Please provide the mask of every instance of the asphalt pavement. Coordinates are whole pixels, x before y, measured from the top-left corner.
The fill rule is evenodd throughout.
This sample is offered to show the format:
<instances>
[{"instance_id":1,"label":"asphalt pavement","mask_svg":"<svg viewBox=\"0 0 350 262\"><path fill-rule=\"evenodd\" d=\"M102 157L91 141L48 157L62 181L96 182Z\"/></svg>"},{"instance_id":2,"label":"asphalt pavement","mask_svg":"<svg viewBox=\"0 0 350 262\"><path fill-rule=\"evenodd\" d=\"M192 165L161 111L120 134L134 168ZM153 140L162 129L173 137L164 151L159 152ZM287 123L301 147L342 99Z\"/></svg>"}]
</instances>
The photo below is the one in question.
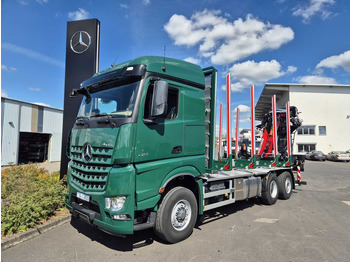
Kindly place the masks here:
<instances>
[{"instance_id":1,"label":"asphalt pavement","mask_svg":"<svg viewBox=\"0 0 350 262\"><path fill-rule=\"evenodd\" d=\"M185 241L172 245L164 243L150 230L139 232L133 236L122 238L111 236L87 225L79 220L74 220L56 228L28 241L8 249L1 253L2 261L20 262L31 261L169 261L317 261L350 261L350 163L334 162L318 162L306 161L305 172L301 175L309 184L293 190L293 194L289 200L278 200L274 206L265 206L257 199L243 201L221 208L206 215L204 222L198 225L191 236Z\"/></svg>"}]
</instances>

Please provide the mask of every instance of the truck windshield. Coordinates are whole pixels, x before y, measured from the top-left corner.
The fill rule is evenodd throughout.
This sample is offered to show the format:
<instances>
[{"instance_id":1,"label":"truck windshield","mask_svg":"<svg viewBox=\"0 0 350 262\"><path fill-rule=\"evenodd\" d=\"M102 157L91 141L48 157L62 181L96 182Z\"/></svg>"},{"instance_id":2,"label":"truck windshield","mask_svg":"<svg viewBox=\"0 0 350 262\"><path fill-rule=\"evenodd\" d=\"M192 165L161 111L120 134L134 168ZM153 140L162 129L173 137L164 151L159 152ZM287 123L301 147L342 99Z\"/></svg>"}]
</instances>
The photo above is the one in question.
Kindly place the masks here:
<instances>
[{"instance_id":1,"label":"truck windshield","mask_svg":"<svg viewBox=\"0 0 350 262\"><path fill-rule=\"evenodd\" d=\"M86 97L84 97L77 117L86 117L88 118L93 117L104 116L106 115L117 118L124 118L132 116L140 83L139 81L133 83L117 86L115 85L111 87L110 84L103 86L103 85L98 87L98 90L91 88L89 90L91 97L91 101L87 101Z\"/></svg>"}]
</instances>

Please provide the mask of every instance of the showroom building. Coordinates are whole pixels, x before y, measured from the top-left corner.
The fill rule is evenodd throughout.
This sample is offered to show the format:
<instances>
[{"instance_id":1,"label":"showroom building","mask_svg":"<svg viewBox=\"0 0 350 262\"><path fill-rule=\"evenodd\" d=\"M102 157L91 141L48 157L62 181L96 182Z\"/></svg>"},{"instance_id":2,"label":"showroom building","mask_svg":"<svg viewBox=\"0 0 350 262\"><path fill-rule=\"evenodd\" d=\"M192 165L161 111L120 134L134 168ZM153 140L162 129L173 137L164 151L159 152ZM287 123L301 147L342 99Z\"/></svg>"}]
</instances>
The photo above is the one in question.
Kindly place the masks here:
<instances>
[{"instance_id":1,"label":"showroom building","mask_svg":"<svg viewBox=\"0 0 350 262\"><path fill-rule=\"evenodd\" d=\"M8 165L35 162L42 162L46 161L51 162L60 161L61 155L62 130L63 116L63 110L47 106L20 101L9 98L1 97L1 166Z\"/></svg>"},{"instance_id":2,"label":"showroom building","mask_svg":"<svg viewBox=\"0 0 350 262\"><path fill-rule=\"evenodd\" d=\"M318 150L322 151L326 154L332 151L345 151L350 149L350 85L327 85L305 84L281 84L267 83L262 91L256 106L256 120L261 120L264 115L271 110L271 97L276 94L276 99L277 107L285 107L286 102L289 101L291 106L296 106L300 113L299 117L303 120L302 126L296 131L293 152L307 152L313 150Z\"/></svg>"}]
</instances>

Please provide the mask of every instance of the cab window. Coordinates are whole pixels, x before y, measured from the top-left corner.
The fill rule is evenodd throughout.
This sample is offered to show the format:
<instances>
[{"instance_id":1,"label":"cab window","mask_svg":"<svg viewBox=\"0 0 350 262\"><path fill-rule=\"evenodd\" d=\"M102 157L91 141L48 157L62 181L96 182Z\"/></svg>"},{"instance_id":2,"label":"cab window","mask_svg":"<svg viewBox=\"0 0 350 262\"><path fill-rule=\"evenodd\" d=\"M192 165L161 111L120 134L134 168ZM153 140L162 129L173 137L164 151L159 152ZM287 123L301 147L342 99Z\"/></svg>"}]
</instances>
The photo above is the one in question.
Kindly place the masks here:
<instances>
[{"instance_id":1,"label":"cab window","mask_svg":"<svg viewBox=\"0 0 350 262\"><path fill-rule=\"evenodd\" d=\"M167 112L162 116L161 116L157 118L162 118L166 120L171 120L176 119L178 114L179 96L179 91L178 89L173 87L169 87L168 91ZM154 86L153 84L150 84L147 92L144 111L144 119L150 119L151 102L153 94L153 90Z\"/></svg>"}]
</instances>

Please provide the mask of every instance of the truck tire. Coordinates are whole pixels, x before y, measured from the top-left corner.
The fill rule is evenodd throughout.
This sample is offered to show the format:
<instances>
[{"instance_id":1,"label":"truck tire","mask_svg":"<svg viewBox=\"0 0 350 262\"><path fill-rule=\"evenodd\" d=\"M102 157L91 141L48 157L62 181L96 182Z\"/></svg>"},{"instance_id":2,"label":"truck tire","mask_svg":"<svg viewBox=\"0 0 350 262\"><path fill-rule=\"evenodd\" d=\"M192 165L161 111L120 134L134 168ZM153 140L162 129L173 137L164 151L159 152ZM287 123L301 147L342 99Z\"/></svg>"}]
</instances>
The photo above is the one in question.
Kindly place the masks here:
<instances>
[{"instance_id":1,"label":"truck tire","mask_svg":"<svg viewBox=\"0 0 350 262\"><path fill-rule=\"evenodd\" d=\"M278 176L278 184L279 194L279 198L285 200L289 199L292 193L293 183L292 177L290 173L286 171L285 171Z\"/></svg>"},{"instance_id":2,"label":"truck tire","mask_svg":"<svg viewBox=\"0 0 350 262\"><path fill-rule=\"evenodd\" d=\"M268 179L266 183L266 191L263 191L261 195L261 199L263 203L267 205L271 205L275 204L278 198L279 193L278 186L278 180L276 174L272 173L270 173L268 177Z\"/></svg>"},{"instance_id":3,"label":"truck tire","mask_svg":"<svg viewBox=\"0 0 350 262\"><path fill-rule=\"evenodd\" d=\"M175 187L168 192L161 203L157 212L157 217L155 227L155 233L160 237L170 243L176 243L181 241L189 237L193 230L194 226L196 222L198 211L198 207L196 198L191 190L183 187Z\"/></svg>"}]
</instances>

